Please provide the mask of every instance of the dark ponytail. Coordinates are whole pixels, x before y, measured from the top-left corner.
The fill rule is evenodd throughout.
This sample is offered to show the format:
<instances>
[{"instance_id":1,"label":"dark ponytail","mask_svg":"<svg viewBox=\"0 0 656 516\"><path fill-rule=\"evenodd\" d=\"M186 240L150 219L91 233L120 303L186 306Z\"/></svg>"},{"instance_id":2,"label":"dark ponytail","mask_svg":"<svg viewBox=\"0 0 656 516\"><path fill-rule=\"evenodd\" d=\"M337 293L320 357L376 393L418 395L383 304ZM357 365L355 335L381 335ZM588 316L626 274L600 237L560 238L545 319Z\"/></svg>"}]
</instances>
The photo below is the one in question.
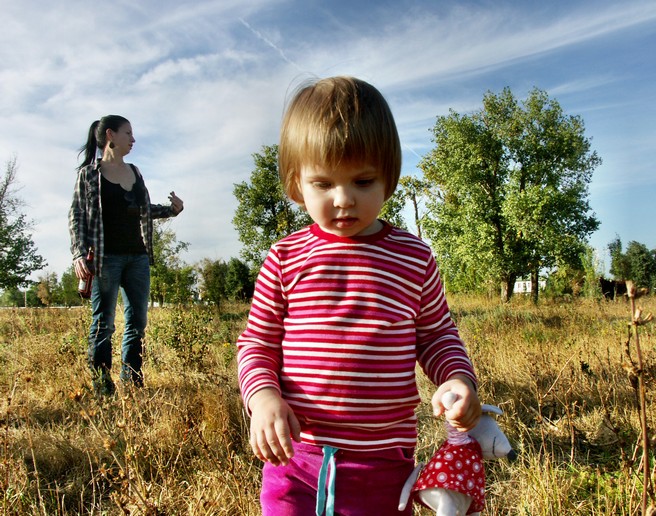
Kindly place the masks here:
<instances>
[{"instance_id":1,"label":"dark ponytail","mask_svg":"<svg viewBox=\"0 0 656 516\"><path fill-rule=\"evenodd\" d=\"M79 155L84 154L83 163L79 165L78 170L96 161L98 151L103 151L107 143L106 134L107 129L117 132L121 126L130 122L125 118L118 115L108 115L98 120L94 121L91 125L89 129L86 143L80 149Z\"/></svg>"}]
</instances>

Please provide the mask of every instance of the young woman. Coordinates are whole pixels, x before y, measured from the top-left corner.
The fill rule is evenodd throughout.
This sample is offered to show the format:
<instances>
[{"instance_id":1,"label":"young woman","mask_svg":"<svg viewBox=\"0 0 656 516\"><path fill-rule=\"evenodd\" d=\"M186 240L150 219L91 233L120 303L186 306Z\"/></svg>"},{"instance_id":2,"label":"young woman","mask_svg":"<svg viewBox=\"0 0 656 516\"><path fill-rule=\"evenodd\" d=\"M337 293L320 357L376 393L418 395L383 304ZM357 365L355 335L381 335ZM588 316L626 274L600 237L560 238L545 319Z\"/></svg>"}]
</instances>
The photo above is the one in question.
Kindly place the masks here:
<instances>
[{"instance_id":1,"label":"young woman","mask_svg":"<svg viewBox=\"0 0 656 516\"><path fill-rule=\"evenodd\" d=\"M177 216L183 209L183 201L172 192L169 197L170 205L152 205L142 176L137 167L124 161L124 157L130 152L135 142L130 122L122 116L110 115L93 122L90 127L86 144L80 149L85 158L79 167L69 217L71 248L76 276L82 280L93 281L91 295L92 319L89 336L89 364L92 371L94 388L98 394L112 395L116 389L110 373L112 365L112 336L115 330L115 314L119 287L124 305L125 329L123 334L120 378L127 383L139 386L143 385L142 364L143 341L146 326L150 284L150 266L153 262L153 219ZM94 251L93 263L87 264L87 253L92 247ZM97 160L98 151L103 155Z\"/></svg>"}]
</instances>

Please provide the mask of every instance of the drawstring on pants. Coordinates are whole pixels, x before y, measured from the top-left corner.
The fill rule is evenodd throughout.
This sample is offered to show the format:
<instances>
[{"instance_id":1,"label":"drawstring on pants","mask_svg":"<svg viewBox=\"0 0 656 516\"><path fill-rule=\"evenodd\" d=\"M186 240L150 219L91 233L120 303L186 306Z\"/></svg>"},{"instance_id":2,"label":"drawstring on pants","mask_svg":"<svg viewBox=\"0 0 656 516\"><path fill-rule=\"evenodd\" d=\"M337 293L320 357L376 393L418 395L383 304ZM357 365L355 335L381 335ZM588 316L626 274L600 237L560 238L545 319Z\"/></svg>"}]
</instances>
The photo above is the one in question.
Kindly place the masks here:
<instances>
[{"instance_id":1,"label":"drawstring on pants","mask_svg":"<svg viewBox=\"0 0 656 516\"><path fill-rule=\"evenodd\" d=\"M325 516L334 516L335 491L335 477L336 469L335 454L339 448L328 446L323 446L323 461L319 473L317 491L316 516L322 516L325 508ZM330 470L328 477L328 483L326 486L326 479L329 466Z\"/></svg>"}]
</instances>

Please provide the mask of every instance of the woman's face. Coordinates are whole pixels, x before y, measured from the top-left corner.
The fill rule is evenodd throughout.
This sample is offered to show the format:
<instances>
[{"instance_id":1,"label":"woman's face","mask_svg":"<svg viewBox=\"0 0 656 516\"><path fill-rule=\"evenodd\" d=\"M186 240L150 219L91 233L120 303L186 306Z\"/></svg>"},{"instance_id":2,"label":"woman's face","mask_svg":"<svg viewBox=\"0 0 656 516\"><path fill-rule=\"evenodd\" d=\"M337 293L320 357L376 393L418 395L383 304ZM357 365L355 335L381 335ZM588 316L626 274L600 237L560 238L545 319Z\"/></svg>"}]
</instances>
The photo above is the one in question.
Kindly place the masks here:
<instances>
[{"instance_id":1,"label":"woman's face","mask_svg":"<svg viewBox=\"0 0 656 516\"><path fill-rule=\"evenodd\" d=\"M114 143L114 152L123 155L127 155L131 150L135 141L130 123L125 123L119 127L118 131L107 130L109 134L108 141L108 145L110 141Z\"/></svg>"}]
</instances>

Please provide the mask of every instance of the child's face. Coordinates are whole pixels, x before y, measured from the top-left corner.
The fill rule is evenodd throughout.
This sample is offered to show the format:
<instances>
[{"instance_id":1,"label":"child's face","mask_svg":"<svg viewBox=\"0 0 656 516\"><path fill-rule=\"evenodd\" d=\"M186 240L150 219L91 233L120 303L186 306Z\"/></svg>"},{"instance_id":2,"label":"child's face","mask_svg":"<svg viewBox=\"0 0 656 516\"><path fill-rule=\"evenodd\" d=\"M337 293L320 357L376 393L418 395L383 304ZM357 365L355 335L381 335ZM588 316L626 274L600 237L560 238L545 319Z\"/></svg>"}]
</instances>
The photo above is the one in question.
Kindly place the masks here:
<instances>
[{"instance_id":1,"label":"child's face","mask_svg":"<svg viewBox=\"0 0 656 516\"><path fill-rule=\"evenodd\" d=\"M376 168L362 164L343 164L333 170L318 165L302 166L299 179L299 189L305 208L312 219L326 232L342 237L364 236L374 234L382 228L382 223L377 219L385 199L385 183L380 173Z\"/></svg>"}]
</instances>

